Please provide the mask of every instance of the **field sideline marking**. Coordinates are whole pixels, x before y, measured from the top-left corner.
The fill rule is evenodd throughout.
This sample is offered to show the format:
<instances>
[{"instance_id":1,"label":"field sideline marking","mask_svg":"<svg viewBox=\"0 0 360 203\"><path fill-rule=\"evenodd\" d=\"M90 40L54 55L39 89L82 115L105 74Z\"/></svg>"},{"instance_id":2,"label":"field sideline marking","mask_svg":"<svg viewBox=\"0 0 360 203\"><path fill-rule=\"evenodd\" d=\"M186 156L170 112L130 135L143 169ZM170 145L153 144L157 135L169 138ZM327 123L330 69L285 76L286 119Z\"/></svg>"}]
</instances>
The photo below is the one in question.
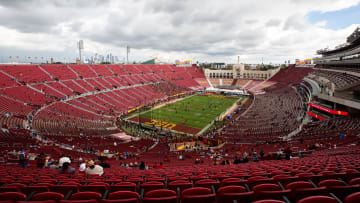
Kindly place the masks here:
<instances>
[{"instance_id":1,"label":"field sideline marking","mask_svg":"<svg viewBox=\"0 0 360 203\"><path fill-rule=\"evenodd\" d=\"M247 98L240 97L239 99L235 100L235 102L230 107L226 109L218 115L213 119L212 119L211 123L207 124L201 131L196 134L196 136L203 134L207 129L213 125L214 121L218 118L223 114L229 110L240 101L242 102L242 101ZM149 110L141 112L140 115L141 115L150 111L153 110L163 107L169 104L170 104L186 99L200 94L195 94L175 100L173 100L170 102L164 105L159 105ZM185 134L192 135L192 134L185 133L180 131L177 131L169 129L169 130L173 132ZM139 116L138 112L137 114L127 118L125 119L127 120L134 117L138 117ZM129 120L131 122L135 122L130 120ZM149 124L141 123L147 125Z\"/></svg>"},{"instance_id":2,"label":"field sideline marking","mask_svg":"<svg viewBox=\"0 0 360 203\"><path fill-rule=\"evenodd\" d=\"M236 105L237 105L238 100L239 101L241 101L245 98L241 97L232 104L234 105L232 105L227 109L221 113L210 122L212 123L210 123L203 128L200 132L195 135L197 136L203 134L208 128L212 126L215 120L221 116L221 115L229 110Z\"/></svg>"},{"instance_id":3,"label":"field sideline marking","mask_svg":"<svg viewBox=\"0 0 360 203\"><path fill-rule=\"evenodd\" d=\"M143 111L139 114L141 115L146 113L152 110L154 110L167 105L170 104L183 100L187 98L193 97L194 96L198 94L194 94L186 97L185 97L173 100L168 103L164 105L157 105L157 106L145 111ZM136 115L134 115L130 117L125 118L126 120L139 115L138 114L137 112Z\"/></svg>"}]
</instances>

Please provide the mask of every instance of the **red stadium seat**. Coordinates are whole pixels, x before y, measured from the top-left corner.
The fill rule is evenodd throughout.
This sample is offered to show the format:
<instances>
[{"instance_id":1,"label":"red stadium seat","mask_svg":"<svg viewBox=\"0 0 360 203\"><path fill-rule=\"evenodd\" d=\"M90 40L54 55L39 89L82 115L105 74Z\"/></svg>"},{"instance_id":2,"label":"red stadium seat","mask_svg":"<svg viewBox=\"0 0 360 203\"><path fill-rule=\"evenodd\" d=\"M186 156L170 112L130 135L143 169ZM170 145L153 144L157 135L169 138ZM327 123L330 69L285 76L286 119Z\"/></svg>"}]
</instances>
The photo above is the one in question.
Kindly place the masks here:
<instances>
[{"instance_id":1,"label":"red stadium seat","mask_svg":"<svg viewBox=\"0 0 360 203\"><path fill-rule=\"evenodd\" d=\"M73 193L79 192L79 187L76 185L54 185L51 189L52 192L55 192L63 194L65 196L66 196Z\"/></svg>"},{"instance_id":2,"label":"red stadium seat","mask_svg":"<svg viewBox=\"0 0 360 203\"><path fill-rule=\"evenodd\" d=\"M99 202L101 200L102 196L100 193L94 192L80 192L72 194L70 198L68 199L71 200L93 200L91 201L96 200L94 201Z\"/></svg>"},{"instance_id":3,"label":"red stadium seat","mask_svg":"<svg viewBox=\"0 0 360 203\"><path fill-rule=\"evenodd\" d=\"M14 201L23 201L25 200L27 196L25 194L17 192L3 192L5 193L0 193L0 201L5 201L9 200Z\"/></svg>"},{"instance_id":4,"label":"red stadium seat","mask_svg":"<svg viewBox=\"0 0 360 203\"><path fill-rule=\"evenodd\" d=\"M243 180L240 178L225 178L227 179L223 179L221 182L221 186L227 186L231 185L244 186L244 184L248 181Z\"/></svg>"},{"instance_id":5,"label":"red stadium seat","mask_svg":"<svg viewBox=\"0 0 360 203\"><path fill-rule=\"evenodd\" d=\"M110 186L110 190L111 192L120 191L134 191L135 193L136 189L136 185L135 183L127 182L120 182L122 183L117 183L114 185Z\"/></svg>"},{"instance_id":6,"label":"red stadium seat","mask_svg":"<svg viewBox=\"0 0 360 203\"><path fill-rule=\"evenodd\" d=\"M327 196L309 196L311 197L307 197L302 199L297 202L299 203L338 203L338 201L334 198Z\"/></svg>"},{"instance_id":7,"label":"red stadium seat","mask_svg":"<svg viewBox=\"0 0 360 203\"><path fill-rule=\"evenodd\" d=\"M291 191L289 195L289 199L293 200L291 201L296 201L303 198L316 195L326 195L326 187L321 187L315 188L310 182L302 181L296 181L298 182L289 183L286 187L286 189L290 189Z\"/></svg>"},{"instance_id":8,"label":"red stadium seat","mask_svg":"<svg viewBox=\"0 0 360 203\"><path fill-rule=\"evenodd\" d=\"M290 189L284 190L282 190L280 186L275 184L260 184L253 187L253 191L255 192L253 199L256 200L272 199L283 200L284 195L286 198L291 191Z\"/></svg>"},{"instance_id":9,"label":"red stadium seat","mask_svg":"<svg viewBox=\"0 0 360 203\"><path fill-rule=\"evenodd\" d=\"M254 203L286 203L284 201L276 200L259 200L257 201L252 202Z\"/></svg>"},{"instance_id":10,"label":"red stadium seat","mask_svg":"<svg viewBox=\"0 0 360 203\"><path fill-rule=\"evenodd\" d=\"M177 203L177 197L176 192L175 192L171 190L163 189L159 189L157 190L153 190L149 192L146 193L143 199L143 202L146 203L158 203L156 202L163 203Z\"/></svg>"},{"instance_id":11,"label":"red stadium seat","mask_svg":"<svg viewBox=\"0 0 360 203\"><path fill-rule=\"evenodd\" d=\"M100 201L103 203L112 203L121 202L134 203L138 203L140 198L138 193L130 191L118 191L116 192L110 193L108 198L107 200L103 199Z\"/></svg>"},{"instance_id":12,"label":"red stadium seat","mask_svg":"<svg viewBox=\"0 0 360 203\"><path fill-rule=\"evenodd\" d=\"M349 182L349 184L353 185L360 184L360 178L354 178L355 179L351 179Z\"/></svg>"},{"instance_id":13,"label":"red stadium seat","mask_svg":"<svg viewBox=\"0 0 360 203\"><path fill-rule=\"evenodd\" d=\"M360 192L356 192L356 193L351 194L346 197L344 201L344 203L356 203L360 202Z\"/></svg>"},{"instance_id":14,"label":"red stadium seat","mask_svg":"<svg viewBox=\"0 0 360 203\"><path fill-rule=\"evenodd\" d=\"M215 191L219 188L220 184L220 182L215 181L217 180L209 179L201 179L203 180L199 180L195 182L195 187L203 187L211 189L214 189Z\"/></svg>"},{"instance_id":15,"label":"red stadium seat","mask_svg":"<svg viewBox=\"0 0 360 203\"><path fill-rule=\"evenodd\" d=\"M229 185L231 186L225 186L218 189L217 194L217 198L218 202L229 203L233 203L233 200L236 200L238 203L243 202L250 202L254 193L253 191L248 192L245 187L241 186L233 185Z\"/></svg>"},{"instance_id":16,"label":"red stadium seat","mask_svg":"<svg viewBox=\"0 0 360 203\"><path fill-rule=\"evenodd\" d=\"M192 187L192 183L188 181L182 180L177 180L175 181L171 181L173 182L168 183L168 189L172 190L177 191L178 188L180 192L180 193L184 190Z\"/></svg>"},{"instance_id":17,"label":"red stadium seat","mask_svg":"<svg viewBox=\"0 0 360 203\"><path fill-rule=\"evenodd\" d=\"M39 201L52 200L57 201L62 200L64 199L64 195L60 193L52 192L41 192L43 193L38 193L33 196L32 195L31 201Z\"/></svg>"},{"instance_id":18,"label":"red stadium seat","mask_svg":"<svg viewBox=\"0 0 360 203\"><path fill-rule=\"evenodd\" d=\"M140 184L140 192L141 190L142 194L145 194L150 191L160 189L164 189L164 183L160 182L151 181L153 182L148 182Z\"/></svg>"},{"instance_id":19,"label":"red stadium seat","mask_svg":"<svg viewBox=\"0 0 360 203\"><path fill-rule=\"evenodd\" d=\"M194 188L190 188L183 191L181 195L181 201L184 203L209 203L215 199L216 195L217 194L213 194L209 188L195 187Z\"/></svg>"}]
</instances>

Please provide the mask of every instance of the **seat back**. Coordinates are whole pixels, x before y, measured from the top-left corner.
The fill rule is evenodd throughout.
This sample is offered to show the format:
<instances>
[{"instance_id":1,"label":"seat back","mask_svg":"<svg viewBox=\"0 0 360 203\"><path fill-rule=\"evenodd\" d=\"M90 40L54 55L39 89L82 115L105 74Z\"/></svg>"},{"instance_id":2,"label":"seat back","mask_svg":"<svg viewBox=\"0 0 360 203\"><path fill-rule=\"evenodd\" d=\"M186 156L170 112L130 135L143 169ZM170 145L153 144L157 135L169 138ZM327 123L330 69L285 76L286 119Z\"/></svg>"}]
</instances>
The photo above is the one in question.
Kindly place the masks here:
<instances>
[{"instance_id":1,"label":"seat back","mask_svg":"<svg viewBox=\"0 0 360 203\"><path fill-rule=\"evenodd\" d=\"M203 180L199 180L195 182L195 187L203 187L211 189L212 185L216 190L219 187L220 183L221 182L218 182L212 179L201 179Z\"/></svg>"},{"instance_id":2,"label":"seat back","mask_svg":"<svg viewBox=\"0 0 360 203\"><path fill-rule=\"evenodd\" d=\"M164 184L161 182L151 181L153 182L148 182L141 184L140 185L140 189L143 190L144 190L144 194L145 194L150 191L159 189L163 189L164 188Z\"/></svg>"},{"instance_id":3,"label":"seat back","mask_svg":"<svg viewBox=\"0 0 360 203\"><path fill-rule=\"evenodd\" d=\"M247 191L245 187L241 186L233 185L229 185L231 186L225 186L218 189L217 194L217 198L218 202L229 203L233 203L234 199L235 200L238 202L250 202L253 194L255 193L253 191L249 192Z\"/></svg>"},{"instance_id":4,"label":"seat back","mask_svg":"<svg viewBox=\"0 0 360 203\"><path fill-rule=\"evenodd\" d=\"M190 188L183 191L181 195L182 203L194 203L209 202L213 201L216 195L211 193L211 191L209 188L197 187L193 187L195 188Z\"/></svg>"},{"instance_id":5,"label":"seat back","mask_svg":"<svg viewBox=\"0 0 360 203\"><path fill-rule=\"evenodd\" d=\"M236 185L241 186L245 185L243 184L247 182L245 181L240 178L225 178L227 179L223 179L221 182L221 186Z\"/></svg>"},{"instance_id":6,"label":"seat back","mask_svg":"<svg viewBox=\"0 0 360 203\"><path fill-rule=\"evenodd\" d=\"M108 198L109 200L113 200L126 199L135 198L139 200L139 194L135 192L131 191L115 191L117 192L113 192L109 194Z\"/></svg>"},{"instance_id":7,"label":"seat back","mask_svg":"<svg viewBox=\"0 0 360 203\"><path fill-rule=\"evenodd\" d=\"M65 196L69 194L69 192L70 192L74 193L79 192L79 187L75 185L54 185L51 189L52 192L54 192L62 194Z\"/></svg>"},{"instance_id":8,"label":"seat back","mask_svg":"<svg viewBox=\"0 0 360 203\"><path fill-rule=\"evenodd\" d=\"M188 181L184 180L175 180L177 181L173 181L169 183L168 184L168 189L172 190L177 191L177 189L178 187L181 193L184 190L192 187L192 183Z\"/></svg>"},{"instance_id":9,"label":"seat back","mask_svg":"<svg viewBox=\"0 0 360 203\"><path fill-rule=\"evenodd\" d=\"M75 193L71 195L70 200L95 200L99 201L102 197L103 196L99 193L95 192L77 192L79 193Z\"/></svg>"},{"instance_id":10,"label":"seat back","mask_svg":"<svg viewBox=\"0 0 360 203\"><path fill-rule=\"evenodd\" d=\"M136 185L135 183L127 182L120 182L122 183L118 183L114 185L110 186L110 190L111 192L120 191L134 191L135 193L136 189Z\"/></svg>"},{"instance_id":11,"label":"seat back","mask_svg":"<svg viewBox=\"0 0 360 203\"><path fill-rule=\"evenodd\" d=\"M10 200L17 201L23 201L25 200L27 196L25 194L18 192L3 192L5 193L0 193L0 201Z\"/></svg>"},{"instance_id":12,"label":"seat back","mask_svg":"<svg viewBox=\"0 0 360 203\"><path fill-rule=\"evenodd\" d=\"M60 193L52 192L45 192L41 193L38 193L34 195L31 199L31 201L40 201L51 200L55 200L57 201L62 200L64 199L64 195Z\"/></svg>"},{"instance_id":13,"label":"seat back","mask_svg":"<svg viewBox=\"0 0 360 203\"><path fill-rule=\"evenodd\" d=\"M356 193L351 194L346 197L344 201L344 203L356 203L360 202L360 192L356 192Z\"/></svg>"},{"instance_id":14,"label":"seat back","mask_svg":"<svg viewBox=\"0 0 360 203\"><path fill-rule=\"evenodd\" d=\"M286 185L286 189L291 189L306 188L313 188L313 186L310 182L304 181L295 181L297 182L293 182Z\"/></svg>"},{"instance_id":15,"label":"seat back","mask_svg":"<svg viewBox=\"0 0 360 203\"><path fill-rule=\"evenodd\" d=\"M299 203L338 203L338 201L334 198L327 196L309 196L311 197L307 197L302 199L297 202Z\"/></svg>"},{"instance_id":16,"label":"seat back","mask_svg":"<svg viewBox=\"0 0 360 203\"><path fill-rule=\"evenodd\" d=\"M90 192L96 192L102 194L104 194L108 189L109 188L105 185L86 185L84 186L80 186L80 188L79 188L81 192L89 191Z\"/></svg>"},{"instance_id":17,"label":"seat back","mask_svg":"<svg viewBox=\"0 0 360 203\"><path fill-rule=\"evenodd\" d=\"M334 186L345 186L346 184L342 181L334 179L327 179L329 180L324 180L318 183L319 188L320 187L325 186L325 187Z\"/></svg>"},{"instance_id":18,"label":"seat back","mask_svg":"<svg viewBox=\"0 0 360 203\"><path fill-rule=\"evenodd\" d=\"M39 193L43 192L47 192L51 191L49 189L49 187L45 186L28 186L21 188L22 193L26 194L27 196L29 195L33 192Z\"/></svg>"},{"instance_id":19,"label":"seat back","mask_svg":"<svg viewBox=\"0 0 360 203\"><path fill-rule=\"evenodd\" d=\"M157 189L159 190L155 190L147 192L144 197L143 202L146 203L176 203L177 201L177 197L176 192L171 190L165 189Z\"/></svg>"},{"instance_id":20,"label":"seat back","mask_svg":"<svg viewBox=\"0 0 360 203\"><path fill-rule=\"evenodd\" d=\"M256 192L261 191L280 191L281 189L282 188L278 185L274 184L260 184L255 186L251 189Z\"/></svg>"}]
</instances>

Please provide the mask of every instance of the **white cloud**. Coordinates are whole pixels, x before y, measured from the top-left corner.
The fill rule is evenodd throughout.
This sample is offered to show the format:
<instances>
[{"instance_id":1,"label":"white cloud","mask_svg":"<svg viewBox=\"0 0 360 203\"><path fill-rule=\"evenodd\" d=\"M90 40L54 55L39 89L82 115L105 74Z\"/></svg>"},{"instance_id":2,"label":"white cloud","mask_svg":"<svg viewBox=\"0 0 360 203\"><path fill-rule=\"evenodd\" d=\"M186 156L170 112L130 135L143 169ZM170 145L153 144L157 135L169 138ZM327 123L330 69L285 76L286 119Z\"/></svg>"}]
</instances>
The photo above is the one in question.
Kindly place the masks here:
<instances>
[{"instance_id":1,"label":"white cloud","mask_svg":"<svg viewBox=\"0 0 360 203\"><path fill-rule=\"evenodd\" d=\"M23 1L0 1L0 55L29 53L53 54L63 57L76 57L76 41L82 38L85 42L85 54L104 53L110 52L121 57L125 57L125 46L129 44L132 48L130 60L143 60L156 56L172 63L175 59L191 59L195 61L222 61L235 63L239 54L243 62L252 63L259 63L263 57L265 62L281 62L298 58L312 57L318 49L328 46L332 47L344 42L346 37L355 29L356 24L340 30L332 30L326 27L326 20L311 25L305 16L312 11L326 12L344 9L358 4L360 0L319 0L315 3L311 0L269 0L247 1L229 0L224 1L210 0L142 0L104 1L64 1L60 0L52 1L41 0Z\"/></svg>"}]
</instances>

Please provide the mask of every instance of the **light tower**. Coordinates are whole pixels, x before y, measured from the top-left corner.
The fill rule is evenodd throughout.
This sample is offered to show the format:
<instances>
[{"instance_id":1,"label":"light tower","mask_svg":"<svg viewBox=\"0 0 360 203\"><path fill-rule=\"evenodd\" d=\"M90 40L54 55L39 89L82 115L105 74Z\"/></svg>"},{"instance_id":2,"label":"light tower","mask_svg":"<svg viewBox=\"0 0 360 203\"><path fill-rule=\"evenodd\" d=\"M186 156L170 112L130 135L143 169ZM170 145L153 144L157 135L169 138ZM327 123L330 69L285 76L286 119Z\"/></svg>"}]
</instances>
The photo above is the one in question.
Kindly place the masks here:
<instances>
[{"instance_id":1,"label":"light tower","mask_svg":"<svg viewBox=\"0 0 360 203\"><path fill-rule=\"evenodd\" d=\"M127 60L127 64L129 64L129 61L128 56L130 52L130 46L126 46Z\"/></svg>"},{"instance_id":2,"label":"light tower","mask_svg":"<svg viewBox=\"0 0 360 203\"><path fill-rule=\"evenodd\" d=\"M78 63L82 64L82 60L81 51L82 50L84 49L84 45L83 40L78 41L78 42L77 46L78 44L79 54L79 58L80 62Z\"/></svg>"}]
</instances>

